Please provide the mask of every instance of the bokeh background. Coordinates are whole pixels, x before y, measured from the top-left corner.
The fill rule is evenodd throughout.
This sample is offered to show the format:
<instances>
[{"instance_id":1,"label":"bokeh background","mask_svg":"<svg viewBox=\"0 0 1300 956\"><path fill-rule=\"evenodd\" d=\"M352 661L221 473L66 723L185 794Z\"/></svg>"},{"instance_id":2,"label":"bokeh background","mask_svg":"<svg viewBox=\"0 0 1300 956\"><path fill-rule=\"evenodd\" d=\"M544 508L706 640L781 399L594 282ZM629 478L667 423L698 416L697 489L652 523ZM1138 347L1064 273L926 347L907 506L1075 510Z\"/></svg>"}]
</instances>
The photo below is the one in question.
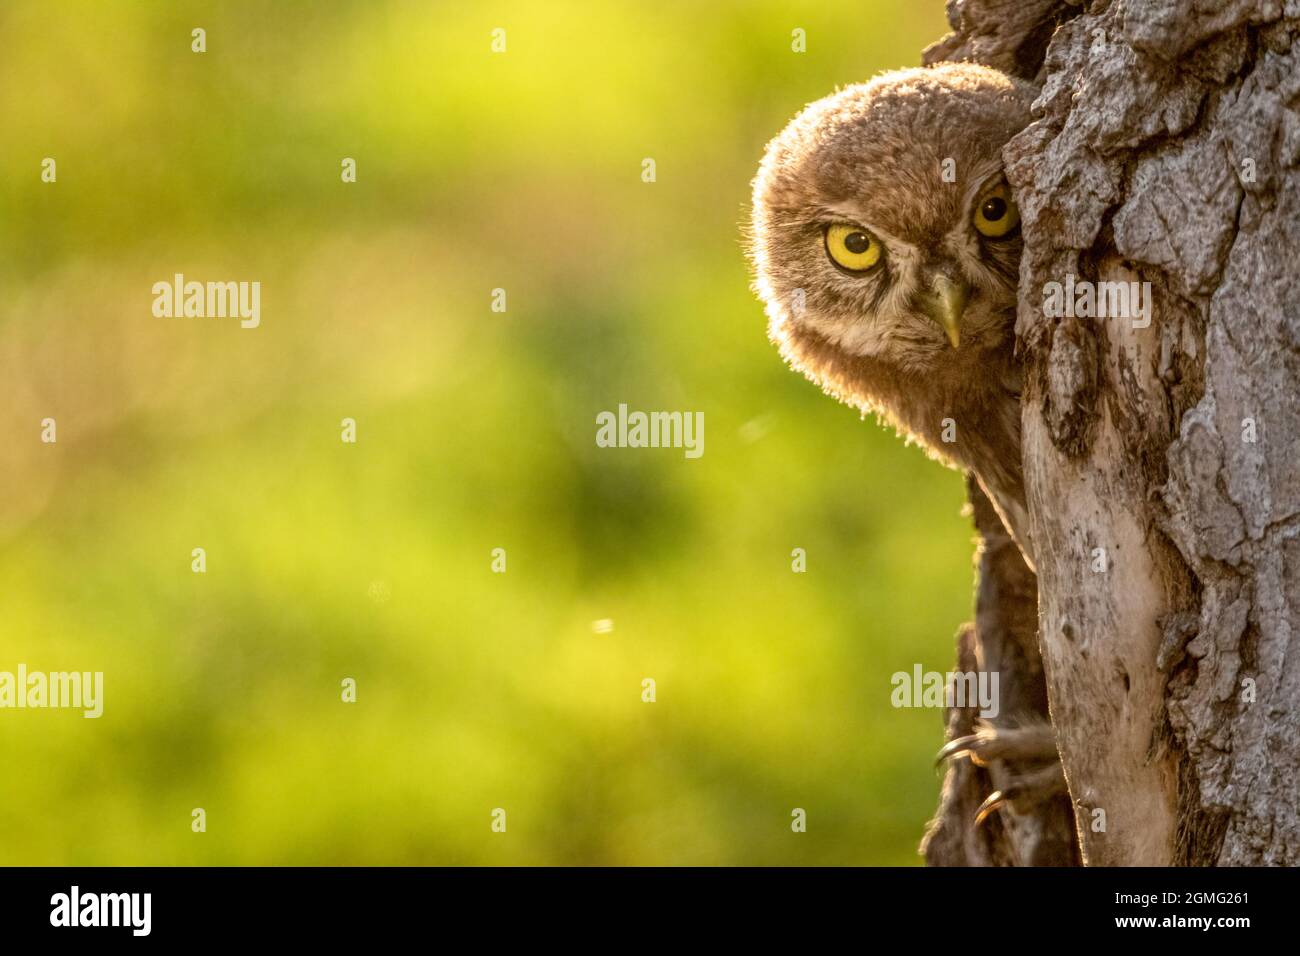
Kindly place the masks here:
<instances>
[{"instance_id":1,"label":"bokeh background","mask_svg":"<svg viewBox=\"0 0 1300 956\"><path fill-rule=\"evenodd\" d=\"M104 670L105 713L0 710L0 864L910 864L937 795L941 713L890 707L891 673L951 666L955 626L969 615L972 551L961 480L784 368L766 336L740 247L750 179L765 143L802 104L885 69L916 64L921 48L946 32L940 0L638 3L230 2L6 0L0 21L0 669ZM595 415L618 406L705 412L705 454L595 447ZM191 279L261 281L263 322L153 318L151 285L179 271ZM42 418L57 419L58 444L39 442ZM340 442L341 418L358 420L358 443ZM507 53L490 53L490 30L507 28ZM358 183L340 182L341 158L357 159ZM358 703L340 702L342 678L358 680ZM207 549L207 574L191 573L192 548ZM489 310L494 287L507 289L508 313ZM57 184L39 180L45 156L57 159ZM192 808L207 810L207 833L191 833ZM793 807L807 810L808 832L791 833ZM207 53L189 50L195 26L207 29ZM490 832L495 807L507 809L507 834ZM507 549L507 573L490 572L495 547ZM642 678L657 680L657 702L641 702ZM793 28L807 30L807 53L791 52ZM793 548L807 550L807 573L791 572ZM657 182L641 182L644 157L656 159Z\"/></svg>"}]
</instances>

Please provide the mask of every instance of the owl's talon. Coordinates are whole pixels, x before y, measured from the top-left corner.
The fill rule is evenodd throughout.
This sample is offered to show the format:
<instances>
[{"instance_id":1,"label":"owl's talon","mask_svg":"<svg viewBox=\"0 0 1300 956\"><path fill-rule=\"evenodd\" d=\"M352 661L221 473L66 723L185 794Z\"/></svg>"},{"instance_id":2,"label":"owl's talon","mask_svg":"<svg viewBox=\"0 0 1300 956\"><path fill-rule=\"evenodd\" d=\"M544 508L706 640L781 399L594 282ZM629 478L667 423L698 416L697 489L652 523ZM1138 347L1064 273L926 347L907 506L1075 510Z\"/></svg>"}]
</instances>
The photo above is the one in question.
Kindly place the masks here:
<instances>
[{"instance_id":1,"label":"owl's talon","mask_svg":"<svg viewBox=\"0 0 1300 956\"><path fill-rule=\"evenodd\" d=\"M1023 813L1050 797L1067 791L1051 725L1043 721L1032 721L1019 726L999 727L986 722L980 724L975 733L955 738L947 743L937 754L936 764L966 756L977 766L988 767L997 762L1005 769L994 777L1004 784L988 796L975 811L974 826L981 826L995 811L1008 806Z\"/></svg>"},{"instance_id":2,"label":"owl's talon","mask_svg":"<svg viewBox=\"0 0 1300 956\"><path fill-rule=\"evenodd\" d=\"M972 734L952 739L937 754L935 760L935 767L940 766L947 760L969 755L973 762L979 763L975 751L980 739L979 734Z\"/></svg>"},{"instance_id":3,"label":"owl's talon","mask_svg":"<svg viewBox=\"0 0 1300 956\"><path fill-rule=\"evenodd\" d=\"M947 759L968 756L977 766L987 766L994 760L1019 762L1056 760L1058 756L1052 727L1048 723L1035 721L1019 727L998 727L984 722L975 733L951 740L938 752L936 765Z\"/></svg>"},{"instance_id":4,"label":"owl's talon","mask_svg":"<svg viewBox=\"0 0 1300 956\"><path fill-rule=\"evenodd\" d=\"M995 811L1007 806L1019 812L1027 812L1049 799L1067 791L1062 765L1057 760L1047 765L1015 775L1006 786L993 792L977 809L974 822L977 828Z\"/></svg>"},{"instance_id":5,"label":"owl's talon","mask_svg":"<svg viewBox=\"0 0 1300 956\"><path fill-rule=\"evenodd\" d=\"M978 806L974 819L974 827L978 828L998 809L1008 802L1006 795L1000 790L995 790Z\"/></svg>"}]
</instances>

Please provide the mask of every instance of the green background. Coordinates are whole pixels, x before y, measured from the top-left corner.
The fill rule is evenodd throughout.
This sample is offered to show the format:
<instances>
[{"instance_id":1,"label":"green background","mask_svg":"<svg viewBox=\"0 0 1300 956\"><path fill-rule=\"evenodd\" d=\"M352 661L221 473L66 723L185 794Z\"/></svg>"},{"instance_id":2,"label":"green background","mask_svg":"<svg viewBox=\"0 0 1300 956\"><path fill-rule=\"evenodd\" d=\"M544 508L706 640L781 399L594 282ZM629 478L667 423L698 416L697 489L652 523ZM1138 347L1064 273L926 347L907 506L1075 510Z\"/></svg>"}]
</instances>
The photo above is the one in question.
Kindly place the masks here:
<instances>
[{"instance_id":1,"label":"green background","mask_svg":"<svg viewBox=\"0 0 1300 956\"><path fill-rule=\"evenodd\" d=\"M972 546L961 480L782 366L749 288L741 241L750 181L764 145L802 104L885 69L911 65L946 29L939 0L813 3L5 2L0 25L0 669L104 670L105 713L0 710L0 864L908 864L937 798L941 713L890 707L892 672L950 667L955 626L969 614ZM150 286L180 271L190 279L262 282L262 327L244 331L234 319L155 319ZM705 412L705 454L595 447L595 415L618 406ZM341 418L358 420L358 443L340 442ZM341 158L357 159L358 183L340 182ZM358 703L340 702L342 678L358 680ZM507 28L507 53L490 53L490 31ZM39 442L44 417L57 419L57 444ZM191 53L191 28L207 29L207 53ZM193 547L207 549L207 574L190 572ZM507 289L508 313L489 311L494 287ZM490 573L495 547L507 549L508 573ZM193 807L207 810L207 833L190 832ZM45 156L57 160L58 183L39 180ZM794 547L807 550L808 573L791 573ZM793 807L807 810L808 832L791 832ZM657 182L641 182L642 158L657 160ZM807 53L791 52L793 28L807 30ZM507 809L507 833L489 829L495 807ZM644 677L657 680L657 702L641 702Z\"/></svg>"}]
</instances>

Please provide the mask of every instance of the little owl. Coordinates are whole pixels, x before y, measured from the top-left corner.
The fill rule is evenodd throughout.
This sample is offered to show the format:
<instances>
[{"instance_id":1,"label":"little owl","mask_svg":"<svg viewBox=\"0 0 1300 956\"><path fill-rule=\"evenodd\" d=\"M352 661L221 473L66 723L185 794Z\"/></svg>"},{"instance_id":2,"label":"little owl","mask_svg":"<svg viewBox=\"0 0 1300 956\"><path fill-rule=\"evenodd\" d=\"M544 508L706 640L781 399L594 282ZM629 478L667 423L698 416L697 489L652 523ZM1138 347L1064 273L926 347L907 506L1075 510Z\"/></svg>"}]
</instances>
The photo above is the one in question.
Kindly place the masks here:
<instances>
[{"instance_id":1,"label":"little owl","mask_svg":"<svg viewBox=\"0 0 1300 956\"><path fill-rule=\"evenodd\" d=\"M946 64L890 73L840 91L808 106L770 143L753 184L751 255L757 292L766 305L770 335L788 362L831 394L864 412L877 412L942 461L973 471L1032 567L1020 452L1020 376L1013 352L1016 293L1021 246L1019 215L1002 170L1001 147L1029 123L1033 86L974 64Z\"/></svg>"},{"instance_id":2,"label":"little owl","mask_svg":"<svg viewBox=\"0 0 1300 956\"><path fill-rule=\"evenodd\" d=\"M846 404L881 415L937 458L974 473L1032 569L1034 565L1026 507L1020 446L1021 382L1013 344L1021 245L1019 213L1003 172L1002 148L1029 123L1033 86L972 63L891 72L808 105L769 145L753 184L751 255L757 292L766 305L770 335L788 363ZM1034 719L1019 725L989 726L945 746L940 758L967 754L978 762L1000 758L1030 768L984 802L976 821L1004 803L1030 803L1066 789L1049 723Z\"/></svg>"}]
</instances>

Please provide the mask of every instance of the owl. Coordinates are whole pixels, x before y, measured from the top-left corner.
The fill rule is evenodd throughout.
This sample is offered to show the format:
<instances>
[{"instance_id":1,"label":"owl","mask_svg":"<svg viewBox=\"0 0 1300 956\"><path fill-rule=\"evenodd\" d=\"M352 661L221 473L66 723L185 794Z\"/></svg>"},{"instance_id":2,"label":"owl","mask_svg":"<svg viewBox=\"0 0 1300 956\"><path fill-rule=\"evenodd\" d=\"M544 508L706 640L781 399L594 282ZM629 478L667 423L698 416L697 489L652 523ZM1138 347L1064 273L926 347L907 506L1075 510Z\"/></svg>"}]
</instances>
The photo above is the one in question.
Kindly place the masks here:
<instances>
[{"instance_id":1,"label":"owl","mask_svg":"<svg viewBox=\"0 0 1300 956\"><path fill-rule=\"evenodd\" d=\"M1021 241L1019 212L1003 171L1002 147L1029 123L1034 86L975 64L943 64L885 74L810 104L769 144L753 184L750 250L755 291L765 304L770 336L789 364L846 404L878 414L938 459L974 474L1030 565L1034 566L1020 450L1021 381L1014 336ZM949 742L939 759L968 756L980 763L998 759L1007 764L1010 782L989 796L975 817L977 824L1004 804L1021 810L1066 790L1050 724L1033 715L1027 721L982 726L977 733Z\"/></svg>"},{"instance_id":2,"label":"owl","mask_svg":"<svg viewBox=\"0 0 1300 956\"><path fill-rule=\"evenodd\" d=\"M1022 244L1019 212L1003 172L1001 149L1028 124L1035 88L992 69L972 64L943 64L888 73L810 104L769 144L753 183L750 253L756 292L766 305L769 334L789 364L841 401L884 418L939 460L974 473L1032 568L1033 564L1020 452L1020 371L1013 353L1016 293Z\"/></svg>"}]
</instances>

